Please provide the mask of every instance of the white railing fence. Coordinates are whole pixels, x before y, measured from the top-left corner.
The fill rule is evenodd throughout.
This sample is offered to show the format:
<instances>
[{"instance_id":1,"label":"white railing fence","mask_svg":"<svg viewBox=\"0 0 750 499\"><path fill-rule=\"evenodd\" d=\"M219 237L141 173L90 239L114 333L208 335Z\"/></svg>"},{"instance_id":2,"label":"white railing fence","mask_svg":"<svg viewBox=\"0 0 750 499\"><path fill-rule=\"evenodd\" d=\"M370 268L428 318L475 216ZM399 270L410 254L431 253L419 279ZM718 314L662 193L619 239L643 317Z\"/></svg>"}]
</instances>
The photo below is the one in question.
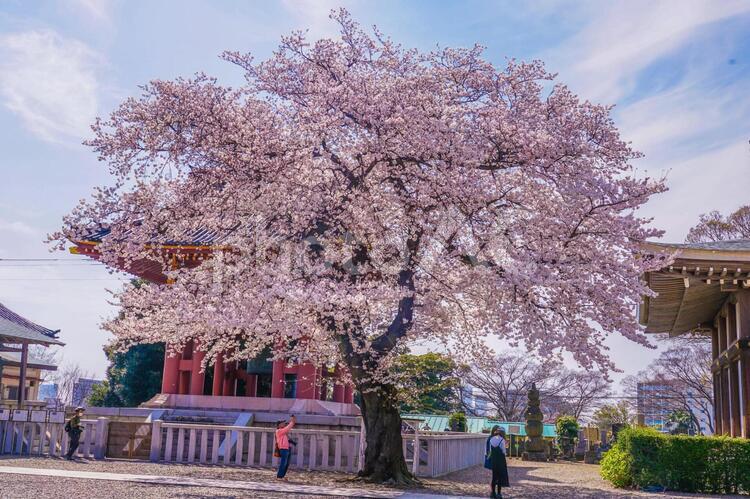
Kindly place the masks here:
<instances>
[{"instance_id":1,"label":"white railing fence","mask_svg":"<svg viewBox=\"0 0 750 499\"><path fill-rule=\"evenodd\" d=\"M241 466L270 467L278 465L278 458L273 457L274 445L274 428L168 423L158 420L153 423L150 460L155 462L162 461L167 462L236 465ZM358 431L309 430L295 429L290 437L298 444L291 447L292 452L290 466L299 468L355 472L358 460L360 435Z\"/></svg>"},{"instance_id":2,"label":"white railing fence","mask_svg":"<svg viewBox=\"0 0 750 499\"><path fill-rule=\"evenodd\" d=\"M411 467L411 472L418 476L435 477L483 464L487 434L459 433L431 432L417 432L402 435L404 455ZM416 460L414 448L419 449Z\"/></svg>"},{"instance_id":3,"label":"white railing fence","mask_svg":"<svg viewBox=\"0 0 750 499\"><path fill-rule=\"evenodd\" d=\"M152 427L150 460L154 462L194 463L260 467L276 467L279 459L273 457L274 443L274 429L266 427L250 427L171 423L155 420ZM438 476L483 463L486 434L449 434L438 432L403 434L405 456L411 463L413 472L421 476ZM289 436L298 443L291 447L290 466L298 469L336 471L353 473L359 469L362 458L362 434L357 431L313 430L295 428ZM414 464L414 448L419 449L417 463Z\"/></svg>"},{"instance_id":4,"label":"white railing fence","mask_svg":"<svg viewBox=\"0 0 750 499\"><path fill-rule=\"evenodd\" d=\"M0 455L35 456L64 456L69 448L69 436L64 430L65 424L60 422L17 420L0 421ZM108 433L108 421L105 417L94 420L81 420L84 428L76 456L86 458L105 459Z\"/></svg>"}]
</instances>

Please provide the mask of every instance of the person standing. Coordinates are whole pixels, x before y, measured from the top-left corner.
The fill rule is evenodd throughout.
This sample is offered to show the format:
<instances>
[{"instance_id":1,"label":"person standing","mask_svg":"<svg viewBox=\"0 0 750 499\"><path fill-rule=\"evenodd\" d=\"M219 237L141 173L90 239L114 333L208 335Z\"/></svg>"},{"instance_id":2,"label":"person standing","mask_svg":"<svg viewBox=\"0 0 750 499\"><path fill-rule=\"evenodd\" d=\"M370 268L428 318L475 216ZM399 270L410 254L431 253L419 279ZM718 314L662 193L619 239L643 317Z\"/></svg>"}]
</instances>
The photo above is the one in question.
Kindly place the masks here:
<instances>
[{"instance_id":1,"label":"person standing","mask_svg":"<svg viewBox=\"0 0 750 499\"><path fill-rule=\"evenodd\" d=\"M284 479L290 463L290 443L288 435L290 431L294 426L296 422L296 417L292 415L288 424L282 420L277 423L277 429L275 433L275 442L278 449L280 459L279 466L277 473L277 479Z\"/></svg>"},{"instance_id":2,"label":"person standing","mask_svg":"<svg viewBox=\"0 0 750 499\"><path fill-rule=\"evenodd\" d=\"M509 487L509 482L506 457L506 446L505 433L503 429L497 426L492 428L492 434L487 443L489 467L492 471L491 492L490 498L502 499L501 487Z\"/></svg>"},{"instance_id":3,"label":"person standing","mask_svg":"<svg viewBox=\"0 0 750 499\"><path fill-rule=\"evenodd\" d=\"M65 430L68 434L69 438L69 448L65 458L68 460L72 460L78 448L80 442L80 438L84 428L81 419L85 411L83 407L77 407L73 417L65 424Z\"/></svg>"}]
</instances>

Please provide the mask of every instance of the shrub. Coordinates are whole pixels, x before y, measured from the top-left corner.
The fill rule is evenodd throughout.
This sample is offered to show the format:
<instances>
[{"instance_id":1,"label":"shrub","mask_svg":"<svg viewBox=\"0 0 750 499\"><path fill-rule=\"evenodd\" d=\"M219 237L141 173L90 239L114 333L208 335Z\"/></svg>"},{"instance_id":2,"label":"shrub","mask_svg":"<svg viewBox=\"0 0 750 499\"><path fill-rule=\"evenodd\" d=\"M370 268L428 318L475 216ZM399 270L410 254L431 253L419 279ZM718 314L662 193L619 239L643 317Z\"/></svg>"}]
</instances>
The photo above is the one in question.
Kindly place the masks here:
<instances>
[{"instance_id":1,"label":"shrub","mask_svg":"<svg viewBox=\"0 0 750 499\"><path fill-rule=\"evenodd\" d=\"M620 433L615 444L603 457L601 464L601 475L617 487L636 487L659 486L669 490L688 492L729 493L750 493L750 476L747 472L750 467L750 441L744 439L724 437L694 437L682 435L665 435L648 428L627 428Z\"/></svg>"},{"instance_id":2,"label":"shrub","mask_svg":"<svg viewBox=\"0 0 750 499\"><path fill-rule=\"evenodd\" d=\"M465 415L462 411L451 414L448 423L451 431L458 432L467 432L467 420Z\"/></svg>"},{"instance_id":3,"label":"shrub","mask_svg":"<svg viewBox=\"0 0 750 499\"><path fill-rule=\"evenodd\" d=\"M601 465L600 472L602 477L610 482L616 487L624 488L632 486L631 470L632 468L632 459L628 453L616 445L605 453L601 460Z\"/></svg>"},{"instance_id":4,"label":"shrub","mask_svg":"<svg viewBox=\"0 0 750 499\"><path fill-rule=\"evenodd\" d=\"M570 457L573 452L573 448L578 437L579 425L575 417L565 415L559 417L556 421L556 430L558 443L565 457Z\"/></svg>"}]
</instances>

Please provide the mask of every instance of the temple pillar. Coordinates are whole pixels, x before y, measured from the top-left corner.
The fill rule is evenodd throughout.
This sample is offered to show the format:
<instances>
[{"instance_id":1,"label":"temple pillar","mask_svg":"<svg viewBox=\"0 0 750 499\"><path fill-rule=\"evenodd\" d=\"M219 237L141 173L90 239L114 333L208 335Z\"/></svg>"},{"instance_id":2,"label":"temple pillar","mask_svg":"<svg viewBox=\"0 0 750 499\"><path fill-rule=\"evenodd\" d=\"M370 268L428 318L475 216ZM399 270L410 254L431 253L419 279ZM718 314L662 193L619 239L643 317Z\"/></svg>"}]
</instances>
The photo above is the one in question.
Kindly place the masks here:
<instances>
[{"instance_id":1,"label":"temple pillar","mask_svg":"<svg viewBox=\"0 0 750 499\"><path fill-rule=\"evenodd\" d=\"M333 380L334 384L333 393L333 401L335 402L344 403L345 387L341 379L341 368L336 365L334 372L334 376Z\"/></svg>"},{"instance_id":2,"label":"temple pillar","mask_svg":"<svg viewBox=\"0 0 750 499\"><path fill-rule=\"evenodd\" d=\"M721 414L722 414L721 389L721 379L720 370L713 373L714 402L713 400L714 435L723 435L722 419Z\"/></svg>"},{"instance_id":3,"label":"temple pillar","mask_svg":"<svg viewBox=\"0 0 750 499\"><path fill-rule=\"evenodd\" d=\"M719 335L718 329L714 327L711 332L712 348L712 360L717 360L719 353L719 342L718 333Z\"/></svg>"},{"instance_id":4,"label":"temple pillar","mask_svg":"<svg viewBox=\"0 0 750 499\"><path fill-rule=\"evenodd\" d=\"M180 371L179 373L178 394L185 395L190 393L190 387L191 375L190 371Z\"/></svg>"},{"instance_id":5,"label":"temple pillar","mask_svg":"<svg viewBox=\"0 0 750 499\"><path fill-rule=\"evenodd\" d=\"M19 377L19 383L17 400L19 409L21 409L26 399L26 384L27 376L28 354L28 343L23 341L21 348L21 353Z\"/></svg>"},{"instance_id":6,"label":"temple pillar","mask_svg":"<svg viewBox=\"0 0 750 499\"><path fill-rule=\"evenodd\" d=\"M334 383L333 396L333 401L336 402L343 403L344 401L345 390L345 386L339 382Z\"/></svg>"},{"instance_id":7,"label":"temple pillar","mask_svg":"<svg viewBox=\"0 0 750 499\"><path fill-rule=\"evenodd\" d=\"M731 436L736 437L740 437L742 433L741 430L741 422L742 414L740 408L740 394L738 360L730 360L728 368L728 373L730 380L729 386L730 394L730 412Z\"/></svg>"},{"instance_id":8,"label":"temple pillar","mask_svg":"<svg viewBox=\"0 0 750 499\"><path fill-rule=\"evenodd\" d=\"M353 386L349 384L345 384L344 399L344 403L352 404L353 402Z\"/></svg>"},{"instance_id":9,"label":"temple pillar","mask_svg":"<svg viewBox=\"0 0 750 499\"><path fill-rule=\"evenodd\" d=\"M744 350L740 353L739 366L740 387L742 398L741 406L742 420L742 435L746 438L750 438L750 351Z\"/></svg>"},{"instance_id":10,"label":"temple pillar","mask_svg":"<svg viewBox=\"0 0 750 499\"><path fill-rule=\"evenodd\" d=\"M219 354L215 360L214 365L214 369L212 389L212 396L218 396L222 395L223 391L223 387L225 375L225 368L223 360L223 355Z\"/></svg>"},{"instance_id":11,"label":"temple pillar","mask_svg":"<svg viewBox=\"0 0 750 499\"><path fill-rule=\"evenodd\" d=\"M721 386L722 390L721 393L722 409L721 413L722 419L722 435L731 435L731 417L730 412L729 389L729 376L728 369L722 366L720 373L721 377Z\"/></svg>"},{"instance_id":12,"label":"temple pillar","mask_svg":"<svg viewBox=\"0 0 750 499\"><path fill-rule=\"evenodd\" d=\"M180 391L178 385L179 379L179 368L181 356L170 351L169 345L165 345L165 355L161 393L172 394L176 394Z\"/></svg>"},{"instance_id":13,"label":"temple pillar","mask_svg":"<svg viewBox=\"0 0 750 499\"><path fill-rule=\"evenodd\" d=\"M719 315L718 319L718 323L719 355L725 352L727 348L727 338L726 319L725 315L722 310Z\"/></svg>"},{"instance_id":14,"label":"temple pillar","mask_svg":"<svg viewBox=\"0 0 750 499\"><path fill-rule=\"evenodd\" d=\"M272 398L284 398L284 366L285 362L282 360L274 360L272 366L271 395Z\"/></svg>"},{"instance_id":15,"label":"temple pillar","mask_svg":"<svg viewBox=\"0 0 750 499\"><path fill-rule=\"evenodd\" d=\"M193 345L192 356L191 376L190 393L192 395L203 395L205 379L205 372L201 372L201 366L206 354L205 352L198 350L199 344L195 341Z\"/></svg>"},{"instance_id":16,"label":"temple pillar","mask_svg":"<svg viewBox=\"0 0 750 499\"><path fill-rule=\"evenodd\" d=\"M319 368L314 364L310 362L306 362L298 367L297 388L297 398L302 399L310 399L314 400L319 398L319 380L318 376Z\"/></svg>"},{"instance_id":17,"label":"temple pillar","mask_svg":"<svg viewBox=\"0 0 750 499\"><path fill-rule=\"evenodd\" d=\"M734 293L736 300L736 321L739 338L750 337L750 290L746 289L742 289Z\"/></svg>"},{"instance_id":18,"label":"temple pillar","mask_svg":"<svg viewBox=\"0 0 750 499\"><path fill-rule=\"evenodd\" d=\"M736 301L736 297L732 294L726 304L727 310L727 314L726 318L727 324L727 346L731 345L737 340L738 336L737 326L737 322Z\"/></svg>"},{"instance_id":19,"label":"temple pillar","mask_svg":"<svg viewBox=\"0 0 750 499\"><path fill-rule=\"evenodd\" d=\"M226 365L226 374L224 378L223 389L222 394L225 396L235 396L236 372L236 362L232 362Z\"/></svg>"}]
</instances>

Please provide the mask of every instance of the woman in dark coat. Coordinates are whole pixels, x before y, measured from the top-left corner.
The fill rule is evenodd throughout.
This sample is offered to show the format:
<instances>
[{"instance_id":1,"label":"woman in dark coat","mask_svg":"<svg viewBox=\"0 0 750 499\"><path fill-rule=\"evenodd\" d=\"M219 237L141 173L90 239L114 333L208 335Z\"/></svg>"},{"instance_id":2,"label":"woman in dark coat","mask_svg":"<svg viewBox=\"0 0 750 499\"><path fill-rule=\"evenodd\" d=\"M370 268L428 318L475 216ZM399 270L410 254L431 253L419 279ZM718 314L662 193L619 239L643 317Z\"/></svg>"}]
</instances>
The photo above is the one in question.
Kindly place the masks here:
<instances>
[{"instance_id":1,"label":"woman in dark coat","mask_svg":"<svg viewBox=\"0 0 750 499\"><path fill-rule=\"evenodd\" d=\"M491 435L487 442L487 454L492 475L491 488L491 498L502 499L501 487L509 487L509 483L506 458L506 448L505 433L503 429L498 426L494 426Z\"/></svg>"}]
</instances>

